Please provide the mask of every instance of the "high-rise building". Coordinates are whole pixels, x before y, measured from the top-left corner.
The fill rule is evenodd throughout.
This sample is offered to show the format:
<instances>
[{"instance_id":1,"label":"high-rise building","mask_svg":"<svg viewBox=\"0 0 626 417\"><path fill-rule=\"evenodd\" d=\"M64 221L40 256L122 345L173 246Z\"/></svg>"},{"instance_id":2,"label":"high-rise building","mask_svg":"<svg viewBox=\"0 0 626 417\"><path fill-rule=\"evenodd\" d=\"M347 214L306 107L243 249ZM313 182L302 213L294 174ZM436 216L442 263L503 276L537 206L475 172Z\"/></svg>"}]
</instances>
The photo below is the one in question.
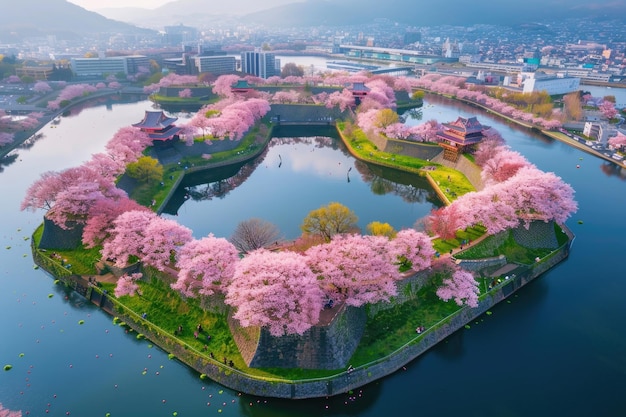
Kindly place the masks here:
<instances>
[{"instance_id":1,"label":"high-rise building","mask_svg":"<svg viewBox=\"0 0 626 417\"><path fill-rule=\"evenodd\" d=\"M265 79L274 76L280 75L280 61L276 59L273 53L261 51L247 51L241 53L241 71Z\"/></svg>"}]
</instances>

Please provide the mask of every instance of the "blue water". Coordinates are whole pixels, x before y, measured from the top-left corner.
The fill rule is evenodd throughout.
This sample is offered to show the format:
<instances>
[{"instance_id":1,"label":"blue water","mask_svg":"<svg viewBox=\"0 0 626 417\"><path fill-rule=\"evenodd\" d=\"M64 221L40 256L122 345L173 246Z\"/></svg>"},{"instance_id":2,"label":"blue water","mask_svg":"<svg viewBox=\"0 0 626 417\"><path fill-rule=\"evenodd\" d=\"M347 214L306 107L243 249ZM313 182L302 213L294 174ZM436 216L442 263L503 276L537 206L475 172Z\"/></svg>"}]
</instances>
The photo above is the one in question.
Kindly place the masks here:
<instances>
[{"instance_id":1,"label":"blue water","mask_svg":"<svg viewBox=\"0 0 626 417\"><path fill-rule=\"evenodd\" d=\"M353 393L327 399L296 401L255 398L198 379L198 375L144 340L138 340L112 324L111 318L76 295L62 291L44 271L34 269L27 238L40 223L42 213L21 212L18 207L26 189L42 172L76 166L100 150L119 128L138 121L152 104L145 102L87 109L74 117L63 119L57 128L45 127L43 138L27 150L20 150L14 162L0 172L0 188L4 196L0 209L0 366L12 364L11 371L0 371L0 404L28 415L121 416L187 416L210 415L235 416L379 416L393 411L399 415L454 416L621 416L626 414L626 337L623 330L625 281L622 268L624 226L620 219L626 202L623 170L577 150L508 125L468 107L427 96L422 118L449 121L461 116L478 115L480 122L497 127L510 145L543 170L554 172L574 187L580 210L567 222L577 235L570 258L523 289L509 302L495 307L492 315L481 318L468 329L460 331L399 372ZM328 182L341 191L321 200L339 199L348 187L367 187L353 167L349 184L345 173L350 163L340 151L331 152L322 159L304 157L280 146L281 169L271 151L258 169L263 182L277 187L283 167ZM408 219L430 209L431 202L410 203ZM251 192L244 183L223 198L223 204ZM279 210L285 214L294 200L310 198L293 194L278 201ZM206 215L206 230L193 230L199 237L216 227L210 216ZM261 189L250 204L257 206L266 198L267 188ZM317 207L319 201L306 202L306 211ZM385 210L372 216L386 221ZM360 204L346 204L361 213ZM396 200L394 192L381 197ZM368 223L367 214L358 214Z\"/></svg>"}]
</instances>

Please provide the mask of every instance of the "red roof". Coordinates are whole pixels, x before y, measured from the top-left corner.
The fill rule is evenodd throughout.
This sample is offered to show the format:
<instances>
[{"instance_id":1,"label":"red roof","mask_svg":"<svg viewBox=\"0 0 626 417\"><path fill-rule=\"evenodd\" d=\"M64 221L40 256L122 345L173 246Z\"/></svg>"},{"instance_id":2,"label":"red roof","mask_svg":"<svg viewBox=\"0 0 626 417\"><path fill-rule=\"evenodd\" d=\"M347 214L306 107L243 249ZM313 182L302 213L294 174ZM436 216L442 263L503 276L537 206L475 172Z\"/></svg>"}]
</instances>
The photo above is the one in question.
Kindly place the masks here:
<instances>
[{"instance_id":1,"label":"red roof","mask_svg":"<svg viewBox=\"0 0 626 417\"><path fill-rule=\"evenodd\" d=\"M167 128L177 121L178 118L166 116L163 111L145 111L144 119L140 123L136 123L131 126L136 127L142 129L151 129L162 130Z\"/></svg>"}]
</instances>

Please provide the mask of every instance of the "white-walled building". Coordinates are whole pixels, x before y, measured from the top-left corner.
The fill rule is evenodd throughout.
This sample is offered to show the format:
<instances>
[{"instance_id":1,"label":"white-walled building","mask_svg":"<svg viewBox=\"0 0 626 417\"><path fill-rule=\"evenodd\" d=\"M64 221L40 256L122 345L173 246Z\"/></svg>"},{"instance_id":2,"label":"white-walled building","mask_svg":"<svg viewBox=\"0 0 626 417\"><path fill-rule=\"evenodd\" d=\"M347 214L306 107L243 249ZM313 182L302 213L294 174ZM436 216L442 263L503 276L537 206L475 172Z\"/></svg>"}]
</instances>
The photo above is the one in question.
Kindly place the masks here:
<instances>
[{"instance_id":1,"label":"white-walled building","mask_svg":"<svg viewBox=\"0 0 626 417\"><path fill-rule=\"evenodd\" d=\"M605 145L607 144L608 138L615 135L616 131L615 127L608 124L604 122L591 122L589 121L584 124L583 134L588 137L596 139L601 143Z\"/></svg>"},{"instance_id":2,"label":"white-walled building","mask_svg":"<svg viewBox=\"0 0 626 417\"><path fill-rule=\"evenodd\" d=\"M194 58L195 60L195 65L199 73L210 73L216 75L220 75L232 73L236 70L236 58L233 56L198 56Z\"/></svg>"},{"instance_id":3,"label":"white-walled building","mask_svg":"<svg viewBox=\"0 0 626 417\"><path fill-rule=\"evenodd\" d=\"M564 77L546 74L542 72L521 72L519 76L521 80L522 89L524 93L530 93L534 92L545 91L550 95L557 95L570 93L578 90L580 85L580 78L570 77Z\"/></svg>"},{"instance_id":4,"label":"white-walled building","mask_svg":"<svg viewBox=\"0 0 626 417\"><path fill-rule=\"evenodd\" d=\"M102 58L71 58L71 67L72 71L77 77L86 76L101 76L107 74L114 75L118 73L123 73L127 75L136 74L141 66L149 69L149 59L145 56L137 55L131 56L108 57Z\"/></svg>"}]
</instances>

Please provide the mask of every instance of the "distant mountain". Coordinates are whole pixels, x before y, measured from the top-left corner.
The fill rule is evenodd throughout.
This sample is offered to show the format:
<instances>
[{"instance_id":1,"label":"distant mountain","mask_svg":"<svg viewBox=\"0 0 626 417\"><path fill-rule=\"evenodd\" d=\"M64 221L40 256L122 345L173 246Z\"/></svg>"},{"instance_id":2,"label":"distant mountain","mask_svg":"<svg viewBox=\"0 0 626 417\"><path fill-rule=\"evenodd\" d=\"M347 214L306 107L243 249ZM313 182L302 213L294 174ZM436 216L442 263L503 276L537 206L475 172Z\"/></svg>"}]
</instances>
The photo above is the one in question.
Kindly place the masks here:
<instances>
[{"instance_id":1,"label":"distant mountain","mask_svg":"<svg viewBox=\"0 0 626 417\"><path fill-rule=\"evenodd\" d=\"M227 17L234 20L243 15L254 13L274 7L282 6L304 0L240 0L218 1L196 0L174 0L154 10L133 8L101 8L96 11L109 18L137 25L142 27L159 28L165 26L183 24L187 26L205 27L214 22L224 22L223 18Z\"/></svg>"},{"instance_id":2,"label":"distant mountain","mask_svg":"<svg viewBox=\"0 0 626 417\"><path fill-rule=\"evenodd\" d=\"M327 25L351 25L370 22L378 18L386 18L397 22L420 26L426 26L448 24L452 25L497 24L513 25L524 22L575 17L590 17L626 20L626 2L609 0L598 1L578 0L526 0L522 3L486 0L477 0L470 2L466 0L439 0L435 2L423 0L309 0L305 2L289 4L245 15L245 21L272 26L292 26L297 27Z\"/></svg>"},{"instance_id":3,"label":"distant mountain","mask_svg":"<svg viewBox=\"0 0 626 417\"><path fill-rule=\"evenodd\" d=\"M15 2L10 6L4 7L0 16L0 41L9 42L27 37L55 35L60 39L71 38L78 38L88 34L121 33L132 33L145 30L128 24L103 17L97 13L88 11L65 0L20 0Z\"/></svg>"}]
</instances>

